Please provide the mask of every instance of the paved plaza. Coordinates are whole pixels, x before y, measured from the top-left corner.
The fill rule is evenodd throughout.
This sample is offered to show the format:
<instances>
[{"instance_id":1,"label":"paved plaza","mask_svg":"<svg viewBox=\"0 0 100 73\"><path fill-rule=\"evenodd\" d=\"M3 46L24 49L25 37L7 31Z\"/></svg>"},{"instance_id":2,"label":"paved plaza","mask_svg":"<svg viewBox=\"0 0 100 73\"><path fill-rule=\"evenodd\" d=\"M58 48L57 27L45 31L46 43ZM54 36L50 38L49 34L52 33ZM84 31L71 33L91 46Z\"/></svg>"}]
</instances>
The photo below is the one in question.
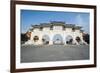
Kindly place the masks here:
<instances>
[{"instance_id":1,"label":"paved plaza","mask_svg":"<svg viewBox=\"0 0 100 73\"><path fill-rule=\"evenodd\" d=\"M30 45L24 45L22 46L21 47L21 61L22 63L37 62L41 62L56 61L62 61L77 60L85 60L89 59L89 45L42 45L38 46Z\"/></svg>"}]
</instances>

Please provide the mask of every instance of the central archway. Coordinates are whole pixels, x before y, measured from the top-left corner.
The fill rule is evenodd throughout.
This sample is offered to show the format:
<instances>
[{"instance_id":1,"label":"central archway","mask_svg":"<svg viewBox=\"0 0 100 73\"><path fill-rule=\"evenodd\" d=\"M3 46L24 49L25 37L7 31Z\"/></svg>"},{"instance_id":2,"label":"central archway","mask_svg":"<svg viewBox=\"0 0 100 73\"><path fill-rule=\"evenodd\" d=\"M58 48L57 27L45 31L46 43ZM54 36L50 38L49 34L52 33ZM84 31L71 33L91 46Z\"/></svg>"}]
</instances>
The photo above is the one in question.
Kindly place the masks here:
<instances>
[{"instance_id":1,"label":"central archway","mask_svg":"<svg viewBox=\"0 0 100 73\"><path fill-rule=\"evenodd\" d=\"M63 44L63 39L61 35L59 34L55 34L53 38L53 44Z\"/></svg>"},{"instance_id":2,"label":"central archway","mask_svg":"<svg viewBox=\"0 0 100 73\"><path fill-rule=\"evenodd\" d=\"M43 34L42 39L43 44L49 44L50 39L48 35L44 35Z\"/></svg>"}]
</instances>

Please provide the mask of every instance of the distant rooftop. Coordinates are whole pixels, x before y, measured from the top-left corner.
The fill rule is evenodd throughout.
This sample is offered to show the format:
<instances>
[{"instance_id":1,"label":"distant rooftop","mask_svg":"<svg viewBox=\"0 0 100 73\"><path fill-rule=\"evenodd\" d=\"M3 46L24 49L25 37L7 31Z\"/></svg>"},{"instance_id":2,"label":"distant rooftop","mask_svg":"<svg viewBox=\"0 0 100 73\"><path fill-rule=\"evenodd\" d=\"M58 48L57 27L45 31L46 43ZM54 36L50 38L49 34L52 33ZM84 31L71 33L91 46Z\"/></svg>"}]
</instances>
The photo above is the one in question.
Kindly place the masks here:
<instances>
[{"instance_id":1,"label":"distant rooftop","mask_svg":"<svg viewBox=\"0 0 100 73\"><path fill-rule=\"evenodd\" d=\"M77 26L74 24L66 24L65 22L61 21L52 21L49 23L41 23L38 25L32 25L33 28L38 28L45 27L58 26L64 26L66 28L72 28L79 29L83 27Z\"/></svg>"}]
</instances>

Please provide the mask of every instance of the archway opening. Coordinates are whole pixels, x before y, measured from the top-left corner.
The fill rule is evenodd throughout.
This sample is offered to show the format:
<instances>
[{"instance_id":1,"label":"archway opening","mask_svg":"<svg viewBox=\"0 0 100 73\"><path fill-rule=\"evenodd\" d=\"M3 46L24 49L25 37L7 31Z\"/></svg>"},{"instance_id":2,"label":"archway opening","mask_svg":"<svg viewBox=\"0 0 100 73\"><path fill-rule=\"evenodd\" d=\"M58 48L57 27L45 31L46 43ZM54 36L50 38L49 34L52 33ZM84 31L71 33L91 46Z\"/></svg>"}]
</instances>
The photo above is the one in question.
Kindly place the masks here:
<instances>
[{"instance_id":1,"label":"archway opening","mask_svg":"<svg viewBox=\"0 0 100 73\"><path fill-rule=\"evenodd\" d=\"M50 39L48 35L43 35L42 40L43 44L49 44Z\"/></svg>"},{"instance_id":2,"label":"archway opening","mask_svg":"<svg viewBox=\"0 0 100 73\"><path fill-rule=\"evenodd\" d=\"M39 39L39 37L38 36L34 36L33 40L35 41L33 42L37 42Z\"/></svg>"},{"instance_id":3,"label":"archway opening","mask_svg":"<svg viewBox=\"0 0 100 73\"><path fill-rule=\"evenodd\" d=\"M73 44L73 37L70 35L69 34L66 38L66 44Z\"/></svg>"},{"instance_id":4,"label":"archway opening","mask_svg":"<svg viewBox=\"0 0 100 73\"><path fill-rule=\"evenodd\" d=\"M80 37L76 37L76 40L79 44L81 41Z\"/></svg>"},{"instance_id":5,"label":"archway opening","mask_svg":"<svg viewBox=\"0 0 100 73\"><path fill-rule=\"evenodd\" d=\"M53 44L59 44L59 45L63 44L63 39L61 35L60 34L56 34L55 36L54 34L53 40Z\"/></svg>"}]
</instances>

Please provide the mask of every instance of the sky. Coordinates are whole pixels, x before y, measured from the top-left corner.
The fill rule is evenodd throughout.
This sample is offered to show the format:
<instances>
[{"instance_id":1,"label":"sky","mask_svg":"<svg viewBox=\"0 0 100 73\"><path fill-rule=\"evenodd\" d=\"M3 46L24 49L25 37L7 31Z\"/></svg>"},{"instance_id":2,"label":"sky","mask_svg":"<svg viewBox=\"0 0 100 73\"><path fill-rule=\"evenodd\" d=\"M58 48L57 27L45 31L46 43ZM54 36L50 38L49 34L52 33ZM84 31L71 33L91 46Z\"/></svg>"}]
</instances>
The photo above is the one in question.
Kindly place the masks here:
<instances>
[{"instance_id":1,"label":"sky","mask_svg":"<svg viewBox=\"0 0 100 73\"><path fill-rule=\"evenodd\" d=\"M24 32L28 31L32 24L33 25L37 25L35 24L39 25L41 23L49 23L51 21L63 21L67 24L73 24L77 25L82 26L82 30L83 30L88 33L89 33L89 25L90 23L89 22L90 18L89 20L90 14L85 12L86 13L78 12L68 12L54 11L46 11L32 10L21 10L21 16L20 14L21 18L21 33L26 33Z\"/></svg>"}]
</instances>

